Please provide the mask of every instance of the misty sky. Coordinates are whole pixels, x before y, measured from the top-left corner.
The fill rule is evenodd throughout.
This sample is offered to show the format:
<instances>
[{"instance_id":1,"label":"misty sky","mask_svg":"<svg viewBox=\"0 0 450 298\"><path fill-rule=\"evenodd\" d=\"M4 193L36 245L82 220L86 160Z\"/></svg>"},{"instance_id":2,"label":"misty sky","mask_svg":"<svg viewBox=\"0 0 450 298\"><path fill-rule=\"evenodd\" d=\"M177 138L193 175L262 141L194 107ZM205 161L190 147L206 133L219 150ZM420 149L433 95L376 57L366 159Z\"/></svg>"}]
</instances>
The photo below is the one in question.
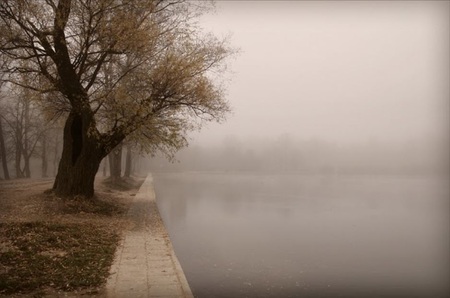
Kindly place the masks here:
<instances>
[{"instance_id":1,"label":"misty sky","mask_svg":"<svg viewBox=\"0 0 450 298\"><path fill-rule=\"evenodd\" d=\"M199 134L192 133L193 143L209 143L220 142L227 135L235 134L242 138L267 136L272 137L284 134L305 139L316 138L339 142L377 140L382 141L443 138L447 136L449 128L449 2L416 1L412 2L370 1L354 2L254 1L248 2L218 1L216 13L203 16L201 25L219 37L230 35L231 45L240 49L241 53L230 62L232 72L227 97L233 108L233 113L224 124L209 123Z\"/></svg>"}]
</instances>

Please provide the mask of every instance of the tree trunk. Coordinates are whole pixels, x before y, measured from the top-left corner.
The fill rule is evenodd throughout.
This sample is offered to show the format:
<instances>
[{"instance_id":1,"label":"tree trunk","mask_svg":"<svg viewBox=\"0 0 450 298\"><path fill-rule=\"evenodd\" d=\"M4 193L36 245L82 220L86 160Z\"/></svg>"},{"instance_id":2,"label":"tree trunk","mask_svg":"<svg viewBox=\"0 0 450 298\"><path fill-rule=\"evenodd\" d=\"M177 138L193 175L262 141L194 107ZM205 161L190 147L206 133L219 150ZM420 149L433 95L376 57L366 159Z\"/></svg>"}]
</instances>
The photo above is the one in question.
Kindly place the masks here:
<instances>
[{"instance_id":1,"label":"tree trunk","mask_svg":"<svg viewBox=\"0 0 450 298\"><path fill-rule=\"evenodd\" d=\"M24 176L27 178L31 178L30 160L30 156L26 154L25 156L24 154L24 168L23 173L24 171Z\"/></svg>"},{"instance_id":2,"label":"tree trunk","mask_svg":"<svg viewBox=\"0 0 450 298\"><path fill-rule=\"evenodd\" d=\"M47 133L44 133L43 137L42 138L42 156L41 154L42 160L42 165L41 170L42 178L44 178L48 177L48 168L47 149Z\"/></svg>"},{"instance_id":3,"label":"tree trunk","mask_svg":"<svg viewBox=\"0 0 450 298\"><path fill-rule=\"evenodd\" d=\"M122 144L120 144L112 150L109 155L110 176L111 178L112 183L116 183L120 180L121 176L122 168Z\"/></svg>"},{"instance_id":4,"label":"tree trunk","mask_svg":"<svg viewBox=\"0 0 450 298\"><path fill-rule=\"evenodd\" d=\"M132 153L131 146L129 145L127 145L127 149L126 158L125 168L124 177L125 177L129 178L131 174L132 168Z\"/></svg>"},{"instance_id":5,"label":"tree trunk","mask_svg":"<svg viewBox=\"0 0 450 298\"><path fill-rule=\"evenodd\" d=\"M21 168L22 152L23 151L22 146L22 141L19 134L18 129L20 128L16 128L16 133L15 160L15 164L16 178L24 178L24 174Z\"/></svg>"},{"instance_id":6,"label":"tree trunk","mask_svg":"<svg viewBox=\"0 0 450 298\"><path fill-rule=\"evenodd\" d=\"M140 174L141 174L141 156L138 154L137 154L133 162L134 164L133 169L135 173Z\"/></svg>"},{"instance_id":7,"label":"tree trunk","mask_svg":"<svg viewBox=\"0 0 450 298\"><path fill-rule=\"evenodd\" d=\"M68 117L64 128L63 149L62 154L53 188L56 194L64 197L71 196L83 196L89 198L93 196L94 192L94 186L95 176L99 168L100 162L106 154L95 138L88 133L88 128L92 120L92 116L84 114L79 115L72 111Z\"/></svg>"},{"instance_id":8,"label":"tree trunk","mask_svg":"<svg viewBox=\"0 0 450 298\"><path fill-rule=\"evenodd\" d=\"M59 145L59 138L57 134L56 138L54 135L55 144L54 142L53 162L53 176L56 177L57 173L58 164L58 160L60 159L58 155L59 155L59 149L58 151Z\"/></svg>"},{"instance_id":9,"label":"tree trunk","mask_svg":"<svg viewBox=\"0 0 450 298\"><path fill-rule=\"evenodd\" d=\"M106 177L107 175L107 168L108 158L104 158L102 162L103 162L103 177Z\"/></svg>"},{"instance_id":10,"label":"tree trunk","mask_svg":"<svg viewBox=\"0 0 450 298\"><path fill-rule=\"evenodd\" d=\"M31 178L30 161L31 154L30 151L30 142L29 138L30 122L30 103L28 99L28 91L27 93L27 97L24 102L25 108L24 106L25 113L24 118L23 143L24 146L22 151L24 160L24 168L23 172L25 173L25 177L27 178Z\"/></svg>"},{"instance_id":11,"label":"tree trunk","mask_svg":"<svg viewBox=\"0 0 450 298\"><path fill-rule=\"evenodd\" d=\"M0 157L2 161L2 164L4 175L5 180L9 180L10 178L10 177L7 165L6 152L5 144L4 139L2 124L2 119L0 116L0 151L1 155Z\"/></svg>"}]
</instances>

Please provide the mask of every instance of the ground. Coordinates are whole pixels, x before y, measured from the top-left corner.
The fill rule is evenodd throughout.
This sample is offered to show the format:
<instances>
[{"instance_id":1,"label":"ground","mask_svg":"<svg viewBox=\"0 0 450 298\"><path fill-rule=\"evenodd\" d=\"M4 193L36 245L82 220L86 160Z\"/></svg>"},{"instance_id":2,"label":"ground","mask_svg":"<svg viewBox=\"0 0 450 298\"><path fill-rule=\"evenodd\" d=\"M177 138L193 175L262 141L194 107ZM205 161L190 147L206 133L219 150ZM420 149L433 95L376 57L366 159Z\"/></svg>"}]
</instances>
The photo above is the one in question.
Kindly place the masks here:
<instances>
[{"instance_id":1,"label":"ground","mask_svg":"<svg viewBox=\"0 0 450 298\"><path fill-rule=\"evenodd\" d=\"M73 296L85 294L91 296L100 296L122 233L129 223L123 217L144 178L128 179L119 186L112 187L104 177L97 177L96 182L96 194L94 199L90 200L79 198L68 200L59 198L48 191L52 185L53 179L23 179L0 182L0 296L14 297Z\"/></svg>"}]
</instances>

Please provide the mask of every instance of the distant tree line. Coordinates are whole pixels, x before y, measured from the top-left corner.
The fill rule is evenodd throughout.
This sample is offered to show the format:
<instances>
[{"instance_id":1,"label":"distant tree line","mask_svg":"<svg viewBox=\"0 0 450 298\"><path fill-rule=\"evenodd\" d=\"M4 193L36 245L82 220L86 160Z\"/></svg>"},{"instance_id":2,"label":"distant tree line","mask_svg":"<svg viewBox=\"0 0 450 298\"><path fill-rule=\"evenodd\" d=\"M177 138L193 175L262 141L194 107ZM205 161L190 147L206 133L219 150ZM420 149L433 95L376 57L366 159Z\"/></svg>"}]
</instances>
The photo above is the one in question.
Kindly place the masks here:
<instances>
[{"instance_id":1,"label":"distant tree line","mask_svg":"<svg viewBox=\"0 0 450 298\"><path fill-rule=\"evenodd\" d=\"M5 74L0 71L0 157L2 165L2 171L0 171L0 178L4 179L17 178L30 178L32 175L32 164L40 163L40 176L45 177L55 175L58 161L60 157L61 143L61 123L57 121L53 121L45 117L42 109L39 105L39 100L36 98L37 94L32 93L28 90L8 84L1 79ZM6 64L6 60L2 60L3 64Z\"/></svg>"},{"instance_id":2,"label":"distant tree line","mask_svg":"<svg viewBox=\"0 0 450 298\"><path fill-rule=\"evenodd\" d=\"M389 142L371 140L346 145L318 139L301 140L286 135L282 135L276 138L258 139L244 141L235 136L225 138L221 145L208 147L194 146L181 151L176 156L175 162L171 163L159 156L150 159L152 171L237 171L260 172L293 172L331 175L338 174L438 174L449 173L448 143L443 140L432 143L416 140Z\"/></svg>"}]
</instances>

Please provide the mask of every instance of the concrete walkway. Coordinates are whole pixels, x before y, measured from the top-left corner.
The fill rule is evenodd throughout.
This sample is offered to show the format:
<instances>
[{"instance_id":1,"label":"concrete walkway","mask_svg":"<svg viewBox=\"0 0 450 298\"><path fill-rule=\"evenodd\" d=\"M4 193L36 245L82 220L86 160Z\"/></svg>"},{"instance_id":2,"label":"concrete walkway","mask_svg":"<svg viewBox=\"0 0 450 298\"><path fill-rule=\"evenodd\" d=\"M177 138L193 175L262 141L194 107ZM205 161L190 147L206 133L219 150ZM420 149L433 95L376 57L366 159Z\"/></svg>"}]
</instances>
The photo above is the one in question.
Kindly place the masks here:
<instances>
[{"instance_id":1,"label":"concrete walkway","mask_svg":"<svg viewBox=\"0 0 450 298\"><path fill-rule=\"evenodd\" d=\"M106 286L106 297L193 297L192 293L174 251L167 232L164 226L156 204L152 176L149 174L135 197L127 215L133 226L126 232L120 246L116 251L115 260L110 270L111 274Z\"/></svg>"}]
</instances>

